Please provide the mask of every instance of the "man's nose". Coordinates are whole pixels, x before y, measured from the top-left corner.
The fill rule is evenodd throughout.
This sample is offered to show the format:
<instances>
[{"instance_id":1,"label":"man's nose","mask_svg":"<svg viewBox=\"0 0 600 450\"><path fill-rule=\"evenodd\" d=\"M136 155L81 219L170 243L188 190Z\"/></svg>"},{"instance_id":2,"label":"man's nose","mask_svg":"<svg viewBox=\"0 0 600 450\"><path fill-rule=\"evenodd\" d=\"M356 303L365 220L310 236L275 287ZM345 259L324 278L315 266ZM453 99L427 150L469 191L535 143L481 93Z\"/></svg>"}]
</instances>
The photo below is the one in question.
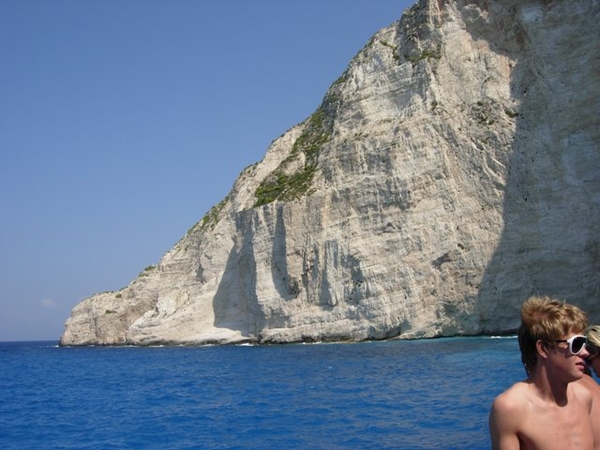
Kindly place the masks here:
<instances>
[{"instance_id":1,"label":"man's nose","mask_svg":"<svg viewBox=\"0 0 600 450\"><path fill-rule=\"evenodd\" d=\"M584 343L584 345L579 355L580 356L585 359L586 358L591 355L589 353L586 345Z\"/></svg>"}]
</instances>

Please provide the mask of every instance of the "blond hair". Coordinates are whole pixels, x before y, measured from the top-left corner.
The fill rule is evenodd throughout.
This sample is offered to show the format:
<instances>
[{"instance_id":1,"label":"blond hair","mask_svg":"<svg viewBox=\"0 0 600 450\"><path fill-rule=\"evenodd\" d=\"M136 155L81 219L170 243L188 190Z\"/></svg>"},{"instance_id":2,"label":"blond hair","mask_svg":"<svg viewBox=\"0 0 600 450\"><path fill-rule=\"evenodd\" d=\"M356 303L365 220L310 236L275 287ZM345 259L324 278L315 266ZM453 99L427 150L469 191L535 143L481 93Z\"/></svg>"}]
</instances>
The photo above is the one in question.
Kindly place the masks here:
<instances>
[{"instance_id":1,"label":"blond hair","mask_svg":"<svg viewBox=\"0 0 600 450\"><path fill-rule=\"evenodd\" d=\"M587 346L591 353L596 353L600 352L600 325L592 325L586 329L586 334L588 341Z\"/></svg>"},{"instance_id":2,"label":"blond hair","mask_svg":"<svg viewBox=\"0 0 600 450\"><path fill-rule=\"evenodd\" d=\"M518 334L518 338L522 361L529 375L537 364L537 352L536 345L537 341L550 342L567 337L571 333L583 333L587 326L587 316L581 309L576 306L545 296L533 296L523 303L521 310L521 324Z\"/></svg>"}]
</instances>

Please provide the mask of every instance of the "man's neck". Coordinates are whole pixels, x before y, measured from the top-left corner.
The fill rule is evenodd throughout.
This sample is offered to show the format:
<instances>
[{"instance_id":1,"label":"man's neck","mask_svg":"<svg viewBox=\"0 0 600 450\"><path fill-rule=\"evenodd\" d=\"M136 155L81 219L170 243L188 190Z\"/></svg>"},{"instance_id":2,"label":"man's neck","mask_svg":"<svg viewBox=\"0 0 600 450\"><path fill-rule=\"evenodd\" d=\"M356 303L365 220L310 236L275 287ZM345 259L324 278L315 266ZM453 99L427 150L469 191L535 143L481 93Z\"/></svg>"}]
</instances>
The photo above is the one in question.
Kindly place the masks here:
<instances>
[{"instance_id":1,"label":"man's neck","mask_svg":"<svg viewBox=\"0 0 600 450\"><path fill-rule=\"evenodd\" d=\"M544 366L536 367L529 378L533 388L535 388L539 397L544 401L551 402L559 406L567 405L568 397L567 391L569 382L554 379L549 376L548 372Z\"/></svg>"}]
</instances>

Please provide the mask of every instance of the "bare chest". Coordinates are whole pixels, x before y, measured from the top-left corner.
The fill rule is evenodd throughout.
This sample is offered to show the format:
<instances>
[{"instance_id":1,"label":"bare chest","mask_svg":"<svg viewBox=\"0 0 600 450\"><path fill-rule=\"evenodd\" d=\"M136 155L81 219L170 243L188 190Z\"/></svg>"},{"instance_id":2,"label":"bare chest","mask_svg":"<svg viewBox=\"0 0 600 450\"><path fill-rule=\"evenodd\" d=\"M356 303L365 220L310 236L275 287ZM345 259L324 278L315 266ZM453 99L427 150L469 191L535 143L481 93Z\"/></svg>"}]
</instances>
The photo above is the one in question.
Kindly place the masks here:
<instances>
[{"instance_id":1,"label":"bare chest","mask_svg":"<svg viewBox=\"0 0 600 450\"><path fill-rule=\"evenodd\" d=\"M523 423L519 436L521 443L521 448L533 450L537 449L576 450L594 450L594 441L590 417L586 409L582 405L571 402L569 406L548 408L536 408Z\"/></svg>"}]
</instances>

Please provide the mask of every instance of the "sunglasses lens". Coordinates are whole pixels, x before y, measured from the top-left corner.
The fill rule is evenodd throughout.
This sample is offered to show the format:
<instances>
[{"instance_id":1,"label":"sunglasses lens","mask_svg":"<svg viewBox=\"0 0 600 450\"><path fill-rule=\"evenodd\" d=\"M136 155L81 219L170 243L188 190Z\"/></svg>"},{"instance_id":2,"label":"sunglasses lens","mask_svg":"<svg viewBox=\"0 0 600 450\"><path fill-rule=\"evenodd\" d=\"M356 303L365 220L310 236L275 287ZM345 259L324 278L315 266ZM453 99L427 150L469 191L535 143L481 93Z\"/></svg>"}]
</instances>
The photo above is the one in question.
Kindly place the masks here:
<instances>
[{"instance_id":1,"label":"sunglasses lens","mask_svg":"<svg viewBox=\"0 0 600 450\"><path fill-rule=\"evenodd\" d=\"M586 338L582 336L578 336L573 339L571 343L571 349L570 347L571 352L575 355L581 352L586 342Z\"/></svg>"}]
</instances>

